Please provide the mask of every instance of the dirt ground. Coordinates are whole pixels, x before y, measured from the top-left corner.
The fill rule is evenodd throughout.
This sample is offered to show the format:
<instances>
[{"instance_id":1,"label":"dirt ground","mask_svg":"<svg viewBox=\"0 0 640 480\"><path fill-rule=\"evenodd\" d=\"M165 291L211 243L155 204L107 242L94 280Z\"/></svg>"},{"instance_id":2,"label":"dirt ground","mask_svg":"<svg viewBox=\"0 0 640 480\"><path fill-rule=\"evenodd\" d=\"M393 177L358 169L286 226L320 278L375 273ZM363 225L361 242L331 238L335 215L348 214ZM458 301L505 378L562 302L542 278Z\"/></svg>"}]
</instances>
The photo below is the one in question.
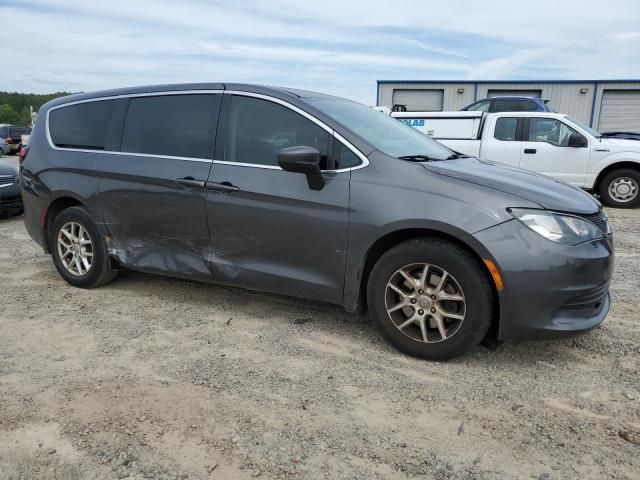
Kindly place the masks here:
<instances>
[{"instance_id":1,"label":"dirt ground","mask_svg":"<svg viewBox=\"0 0 640 480\"><path fill-rule=\"evenodd\" d=\"M431 363L409 358L388 347L366 319L327 305L241 290L135 273L125 273L108 286L95 290L74 289L60 279L49 257L29 239L20 217L0 221L0 479L217 478L302 478L567 479L640 478L640 211L609 210L615 233L617 263L612 288L613 308L604 324L592 333L572 340L550 343L508 343L493 351L480 347L466 356L447 363Z\"/></svg>"}]
</instances>

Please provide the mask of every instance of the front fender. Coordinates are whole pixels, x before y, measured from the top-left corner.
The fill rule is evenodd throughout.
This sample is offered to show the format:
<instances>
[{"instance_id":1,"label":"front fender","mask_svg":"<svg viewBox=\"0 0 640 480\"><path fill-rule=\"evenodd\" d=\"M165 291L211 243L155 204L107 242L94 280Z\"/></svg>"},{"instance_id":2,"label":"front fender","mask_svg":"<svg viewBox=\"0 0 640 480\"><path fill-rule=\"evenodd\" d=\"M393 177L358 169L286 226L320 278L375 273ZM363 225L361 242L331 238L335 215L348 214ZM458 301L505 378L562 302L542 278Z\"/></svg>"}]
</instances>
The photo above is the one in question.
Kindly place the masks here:
<instances>
[{"instance_id":1,"label":"front fender","mask_svg":"<svg viewBox=\"0 0 640 480\"><path fill-rule=\"evenodd\" d=\"M374 245L389 245L400 239L432 233L454 239L470 248L481 258L492 258L482 244L474 238L473 234L512 219L506 207L540 208L537 204L500 191L431 172L418 164L380 157L373 158L369 167L351 172L348 245L343 296L343 306L350 311L358 310L362 296L363 281L367 259Z\"/></svg>"},{"instance_id":2,"label":"front fender","mask_svg":"<svg viewBox=\"0 0 640 480\"><path fill-rule=\"evenodd\" d=\"M596 182L601 176L604 171L617 164L629 163L638 165L640 168L640 152L630 151L623 151L619 152L615 152L594 161L592 154L592 159L589 163L588 173L586 180L586 188L592 188L595 186Z\"/></svg>"}]
</instances>

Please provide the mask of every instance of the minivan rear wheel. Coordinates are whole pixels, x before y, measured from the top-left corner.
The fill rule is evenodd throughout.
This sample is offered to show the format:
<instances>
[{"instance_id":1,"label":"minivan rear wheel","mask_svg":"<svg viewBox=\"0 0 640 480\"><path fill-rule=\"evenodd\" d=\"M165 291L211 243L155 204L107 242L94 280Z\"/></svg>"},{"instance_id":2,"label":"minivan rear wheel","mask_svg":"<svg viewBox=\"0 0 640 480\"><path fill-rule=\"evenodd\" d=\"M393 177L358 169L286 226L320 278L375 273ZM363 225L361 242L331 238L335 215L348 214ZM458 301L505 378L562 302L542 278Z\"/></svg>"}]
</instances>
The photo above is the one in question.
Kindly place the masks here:
<instances>
[{"instance_id":1,"label":"minivan rear wheel","mask_svg":"<svg viewBox=\"0 0 640 480\"><path fill-rule=\"evenodd\" d=\"M49 243L54 263L61 276L71 285L80 288L94 288L104 285L115 278L117 271L112 268L111 261L107 253L106 244L86 209L79 207L71 207L59 213L52 222Z\"/></svg>"},{"instance_id":2,"label":"minivan rear wheel","mask_svg":"<svg viewBox=\"0 0 640 480\"><path fill-rule=\"evenodd\" d=\"M447 240L422 238L411 240L397 245L384 254L375 265L371 273L367 289L368 306L374 321L385 338L394 346L408 355L433 360L445 360L462 354L480 343L489 330L493 312L493 295L491 286L480 262L465 249Z\"/></svg>"}]
</instances>

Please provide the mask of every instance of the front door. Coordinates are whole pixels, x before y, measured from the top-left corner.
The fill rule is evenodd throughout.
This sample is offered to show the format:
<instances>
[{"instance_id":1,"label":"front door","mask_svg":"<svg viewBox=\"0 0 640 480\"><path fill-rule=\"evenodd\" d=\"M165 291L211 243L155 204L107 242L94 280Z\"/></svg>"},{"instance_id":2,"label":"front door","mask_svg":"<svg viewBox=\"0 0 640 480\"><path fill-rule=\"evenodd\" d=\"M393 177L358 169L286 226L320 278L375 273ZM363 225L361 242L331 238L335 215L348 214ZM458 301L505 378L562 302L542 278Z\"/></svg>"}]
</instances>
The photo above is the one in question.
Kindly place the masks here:
<instances>
[{"instance_id":1,"label":"front door","mask_svg":"<svg viewBox=\"0 0 640 480\"><path fill-rule=\"evenodd\" d=\"M210 171L214 148L214 136L222 95L210 93L134 97L130 99L123 130L120 154L102 154L97 167L99 182L99 200L103 220L113 239L110 253L131 268L192 278L210 280L211 276L207 261L211 249L205 209L205 183Z\"/></svg>"},{"instance_id":2,"label":"front door","mask_svg":"<svg viewBox=\"0 0 640 480\"><path fill-rule=\"evenodd\" d=\"M320 190L311 190L303 174L283 171L277 164L277 151L288 146L310 146L320 151L324 165L333 167L332 152L342 145L334 146L332 132L316 123L301 111L274 99L260 98L246 94L226 95L222 118L216 157L207 186L207 214L213 247L212 266L214 279L218 282L254 289L341 303L344 278L347 236L350 171L325 172L326 185Z\"/></svg>"},{"instance_id":3,"label":"front door","mask_svg":"<svg viewBox=\"0 0 640 480\"><path fill-rule=\"evenodd\" d=\"M590 151L588 147L569 147L568 144L570 135L577 132L559 119L540 117L532 117L525 120L520 165L524 169L535 171L581 187L585 186L585 181Z\"/></svg>"}]
</instances>

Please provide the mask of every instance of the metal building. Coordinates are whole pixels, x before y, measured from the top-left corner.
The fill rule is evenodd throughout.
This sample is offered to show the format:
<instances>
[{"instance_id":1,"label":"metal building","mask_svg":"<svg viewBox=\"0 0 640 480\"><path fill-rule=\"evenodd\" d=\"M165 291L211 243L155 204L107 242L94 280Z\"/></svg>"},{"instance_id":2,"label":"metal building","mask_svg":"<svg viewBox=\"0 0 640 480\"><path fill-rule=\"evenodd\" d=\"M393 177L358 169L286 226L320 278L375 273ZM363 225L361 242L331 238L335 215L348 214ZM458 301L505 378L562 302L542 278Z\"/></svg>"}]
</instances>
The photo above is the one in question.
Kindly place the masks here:
<instances>
[{"instance_id":1,"label":"metal building","mask_svg":"<svg viewBox=\"0 0 640 480\"><path fill-rule=\"evenodd\" d=\"M601 131L633 131L640 132L640 80L618 80L498 81L430 81L378 80L377 85L377 106L390 106L396 104L406 105L408 111L456 111L478 100L489 97L505 95L521 95L541 97L549 100L549 104L556 112L569 114L577 119L592 126Z\"/></svg>"}]
</instances>

